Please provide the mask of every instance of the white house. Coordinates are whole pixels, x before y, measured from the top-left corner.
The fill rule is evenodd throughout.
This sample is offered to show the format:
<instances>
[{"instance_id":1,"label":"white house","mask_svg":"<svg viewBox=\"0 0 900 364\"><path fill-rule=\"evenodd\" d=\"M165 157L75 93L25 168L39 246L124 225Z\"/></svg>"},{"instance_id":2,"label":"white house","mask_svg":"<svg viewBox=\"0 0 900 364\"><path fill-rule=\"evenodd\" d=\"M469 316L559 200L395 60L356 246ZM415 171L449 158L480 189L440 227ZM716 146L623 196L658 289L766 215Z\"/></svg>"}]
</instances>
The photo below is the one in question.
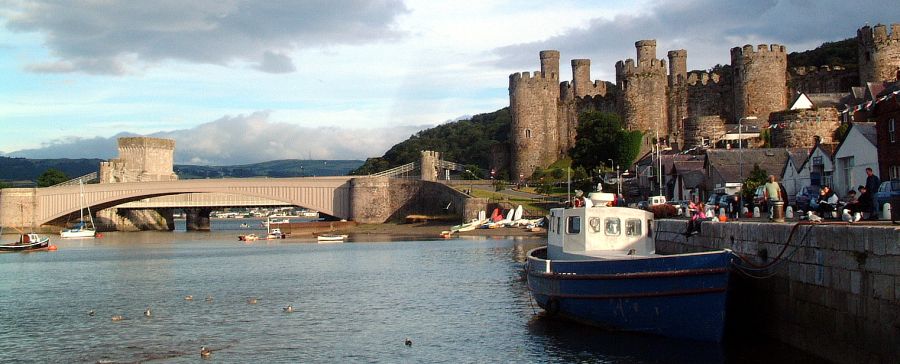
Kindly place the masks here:
<instances>
[{"instance_id":1,"label":"white house","mask_svg":"<svg viewBox=\"0 0 900 364\"><path fill-rule=\"evenodd\" d=\"M799 153L791 152L781 174L781 180L789 197L793 198L801 188L810 185L810 180L809 169L804 169L804 164L808 159L811 154L807 151L806 153Z\"/></svg>"},{"instance_id":2,"label":"white house","mask_svg":"<svg viewBox=\"0 0 900 364\"><path fill-rule=\"evenodd\" d=\"M872 168L875 172L879 171L877 152L877 141L875 123L867 122L854 122L850 127L845 138L837 148L834 155L833 189L841 196L845 196L849 190L865 184L866 178L865 168Z\"/></svg>"},{"instance_id":3,"label":"white house","mask_svg":"<svg viewBox=\"0 0 900 364\"><path fill-rule=\"evenodd\" d=\"M803 187L808 186L822 186L826 185L833 186L833 175L834 169L832 157L837 144L824 144L817 142L810 152L809 157L803 164L798 173L797 179L799 182L797 186L798 190ZM807 185L802 183L807 181Z\"/></svg>"}]
</instances>

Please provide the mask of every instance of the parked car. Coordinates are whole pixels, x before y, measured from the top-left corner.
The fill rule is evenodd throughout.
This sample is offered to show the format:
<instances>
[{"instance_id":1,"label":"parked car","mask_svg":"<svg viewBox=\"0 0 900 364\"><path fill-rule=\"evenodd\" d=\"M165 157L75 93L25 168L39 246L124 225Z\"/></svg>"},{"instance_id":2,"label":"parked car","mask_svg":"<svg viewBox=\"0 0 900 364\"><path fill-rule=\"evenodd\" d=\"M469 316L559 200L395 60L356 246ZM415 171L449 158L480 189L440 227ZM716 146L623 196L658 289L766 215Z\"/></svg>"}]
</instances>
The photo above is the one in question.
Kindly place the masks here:
<instances>
[{"instance_id":1,"label":"parked car","mask_svg":"<svg viewBox=\"0 0 900 364\"><path fill-rule=\"evenodd\" d=\"M875 201L878 209L881 210L884 204L890 202L892 198L900 198L900 180L883 181L875 195Z\"/></svg>"},{"instance_id":2,"label":"parked car","mask_svg":"<svg viewBox=\"0 0 900 364\"><path fill-rule=\"evenodd\" d=\"M795 205L798 210L809 211L812 207L813 209L817 206L814 206L818 198L820 188L817 186L807 186L800 189L796 195L795 200Z\"/></svg>"}]
</instances>

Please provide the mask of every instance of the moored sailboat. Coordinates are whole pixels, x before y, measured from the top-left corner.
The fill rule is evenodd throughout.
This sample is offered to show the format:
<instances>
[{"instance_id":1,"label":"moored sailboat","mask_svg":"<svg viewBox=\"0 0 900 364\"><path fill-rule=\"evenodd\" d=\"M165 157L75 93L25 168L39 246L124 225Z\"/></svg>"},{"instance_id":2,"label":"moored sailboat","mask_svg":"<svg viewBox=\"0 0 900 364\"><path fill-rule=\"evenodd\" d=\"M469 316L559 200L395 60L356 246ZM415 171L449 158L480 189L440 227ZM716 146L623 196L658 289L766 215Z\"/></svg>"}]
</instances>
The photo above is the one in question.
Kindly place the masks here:
<instances>
[{"instance_id":1,"label":"moored sailboat","mask_svg":"<svg viewBox=\"0 0 900 364\"><path fill-rule=\"evenodd\" d=\"M84 196L84 190L83 183L79 181L80 191L80 208L79 212L80 216L79 221L72 228L61 230L59 235L63 238L92 238L96 236L96 231L90 208L85 205ZM85 210L87 210L87 214L88 220L85 222Z\"/></svg>"}]
</instances>

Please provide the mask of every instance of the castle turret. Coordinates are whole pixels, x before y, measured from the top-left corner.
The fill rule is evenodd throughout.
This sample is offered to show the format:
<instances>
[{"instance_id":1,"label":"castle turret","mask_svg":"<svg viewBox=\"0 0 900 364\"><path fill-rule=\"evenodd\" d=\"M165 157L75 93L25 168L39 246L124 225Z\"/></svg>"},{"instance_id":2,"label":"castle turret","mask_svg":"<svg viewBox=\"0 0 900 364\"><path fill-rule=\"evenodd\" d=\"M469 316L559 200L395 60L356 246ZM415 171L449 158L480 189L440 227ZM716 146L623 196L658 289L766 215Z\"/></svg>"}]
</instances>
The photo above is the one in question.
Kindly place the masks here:
<instances>
[{"instance_id":1,"label":"castle turret","mask_svg":"<svg viewBox=\"0 0 900 364\"><path fill-rule=\"evenodd\" d=\"M756 120L746 119L742 121L745 125L767 126L770 113L784 110L787 106L787 54L784 46L775 44L769 45L762 44L755 49L750 45L731 48L731 60L734 88L734 114L735 122L742 118L751 117L756 117Z\"/></svg>"},{"instance_id":2,"label":"castle turret","mask_svg":"<svg viewBox=\"0 0 900 364\"><path fill-rule=\"evenodd\" d=\"M510 176L514 181L530 177L534 170L539 167L547 167L557 159L559 151L558 107L560 96L560 89L558 73L559 59L559 51L541 51L540 55L542 71L530 74L526 72L510 74L509 85L511 124L510 129Z\"/></svg>"},{"instance_id":3,"label":"castle turret","mask_svg":"<svg viewBox=\"0 0 900 364\"><path fill-rule=\"evenodd\" d=\"M100 163L99 179L101 183L137 182L154 181L166 181L177 180L178 176L174 173L173 168L175 141L170 139L143 137L123 137L118 139L118 146L119 158Z\"/></svg>"},{"instance_id":4,"label":"castle turret","mask_svg":"<svg viewBox=\"0 0 900 364\"><path fill-rule=\"evenodd\" d=\"M898 72L900 68L900 24L892 24L890 33L885 25L880 24L873 27L865 26L859 29L857 35L860 85L865 86L867 82L873 82L896 81Z\"/></svg>"},{"instance_id":5,"label":"castle turret","mask_svg":"<svg viewBox=\"0 0 900 364\"><path fill-rule=\"evenodd\" d=\"M661 138L669 133L667 114L667 78L666 61L657 59L655 54L656 44L655 40L643 40L635 43L638 59L637 63L632 59L616 62L616 68L617 84L620 91L620 107L626 127L630 130L650 131L647 136L655 137L655 131L659 132Z\"/></svg>"},{"instance_id":6,"label":"castle turret","mask_svg":"<svg viewBox=\"0 0 900 364\"><path fill-rule=\"evenodd\" d=\"M555 78L559 79L559 63L560 55L559 51L553 50L544 50L539 53L540 57L541 65L541 72L550 75L554 75Z\"/></svg>"},{"instance_id":7,"label":"castle turret","mask_svg":"<svg viewBox=\"0 0 900 364\"><path fill-rule=\"evenodd\" d=\"M686 64L687 50L670 50L667 55L669 62L668 91L668 102L669 130L671 131L676 142L682 142L678 145L683 145L683 139L684 122L687 117L687 99L685 81L687 74L687 68Z\"/></svg>"}]
</instances>

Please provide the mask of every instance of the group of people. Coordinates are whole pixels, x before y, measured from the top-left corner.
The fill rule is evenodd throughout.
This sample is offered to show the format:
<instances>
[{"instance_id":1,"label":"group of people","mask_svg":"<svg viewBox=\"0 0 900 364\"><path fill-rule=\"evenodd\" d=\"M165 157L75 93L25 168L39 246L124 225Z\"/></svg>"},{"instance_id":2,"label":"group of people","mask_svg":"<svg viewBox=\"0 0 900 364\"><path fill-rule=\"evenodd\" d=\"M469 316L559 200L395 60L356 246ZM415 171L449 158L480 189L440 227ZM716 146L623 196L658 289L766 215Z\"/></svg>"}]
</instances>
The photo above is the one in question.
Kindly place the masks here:
<instances>
[{"instance_id":1,"label":"group of people","mask_svg":"<svg viewBox=\"0 0 900 364\"><path fill-rule=\"evenodd\" d=\"M869 219L877 219L877 207L875 203L875 194L880 184L880 180L878 176L874 175L874 171L870 168L866 168L867 179L865 185L861 185L855 190L850 190L847 194L848 198L844 207L847 213L854 218L850 221L859 221L864 213L870 213ZM833 212L837 211L839 204L839 198L828 185L822 187L817 202L816 212L820 217L827 218L832 216Z\"/></svg>"}]
</instances>

